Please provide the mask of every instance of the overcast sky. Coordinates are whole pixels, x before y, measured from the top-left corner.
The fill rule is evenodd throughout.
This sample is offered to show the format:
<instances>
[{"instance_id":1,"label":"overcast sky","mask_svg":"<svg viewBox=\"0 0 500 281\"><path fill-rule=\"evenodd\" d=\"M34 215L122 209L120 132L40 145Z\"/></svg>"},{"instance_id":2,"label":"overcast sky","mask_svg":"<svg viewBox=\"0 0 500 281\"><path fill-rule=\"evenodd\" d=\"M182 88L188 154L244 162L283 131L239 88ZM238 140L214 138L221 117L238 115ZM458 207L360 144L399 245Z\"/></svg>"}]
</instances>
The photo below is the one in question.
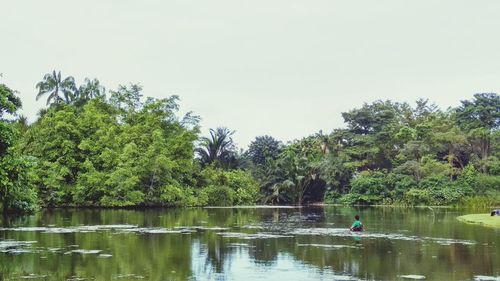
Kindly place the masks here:
<instances>
[{"instance_id":1,"label":"overcast sky","mask_svg":"<svg viewBox=\"0 0 500 281\"><path fill-rule=\"evenodd\" d=\"M460 100L470 99L475 92L500 92L500 0L471 1L467 0L432 1L416 0L339 1L329 0L213 0L207 1L173 0L71 0L0 0L0 65L1 81L19 92L23 102L23 113L34 120L37 111L45 105L45 100L35 101L36 85L48 71L61 70L63 75L73 75L79 83L86 77L97 78L110 90L120 84L135 82L143 84L145 95L161 98L174 94L180 95L182 111L192 111L201 116L204 135L211 127L224 126L236 130L235 139L242 148L256 136L268 134L284 142L322 131L327 132L344 125L340 113L378 99L387 99L412 102L421 97L429 99L444 108L458 105Z\"/></svg>"}]
</instances>

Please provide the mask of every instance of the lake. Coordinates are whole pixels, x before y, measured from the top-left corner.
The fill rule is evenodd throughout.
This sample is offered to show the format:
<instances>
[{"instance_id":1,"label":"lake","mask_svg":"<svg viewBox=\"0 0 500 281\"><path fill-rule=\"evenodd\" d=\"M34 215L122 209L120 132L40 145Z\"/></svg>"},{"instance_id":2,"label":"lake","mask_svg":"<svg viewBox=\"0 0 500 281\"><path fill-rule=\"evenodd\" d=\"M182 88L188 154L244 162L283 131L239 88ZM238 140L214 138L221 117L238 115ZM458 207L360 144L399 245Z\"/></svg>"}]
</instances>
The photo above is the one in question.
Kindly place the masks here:
<instances>
[{"instance_id":1,"label":"lake","mask_svg":"<svg viewBox=\"0 0 500 281\"><path fill-rule=\"evenodd\" d=\"M310 208L270 207L254 208L199 208L187 209L107 210L87 209L49 210L30 216L0 218L0 280L21 280L27 278L37 280L279 280L283 281L302 280L409 280L423 278L427 280L500 280L500 230L466 224L456 220L457 216L467 213L466 210L435 208L347 207L327 206ZM353 221L354 214L360 214L361 220L367 227L367 231L359 235L350 233L347 229Z\"/></svg>"}]
</instances>

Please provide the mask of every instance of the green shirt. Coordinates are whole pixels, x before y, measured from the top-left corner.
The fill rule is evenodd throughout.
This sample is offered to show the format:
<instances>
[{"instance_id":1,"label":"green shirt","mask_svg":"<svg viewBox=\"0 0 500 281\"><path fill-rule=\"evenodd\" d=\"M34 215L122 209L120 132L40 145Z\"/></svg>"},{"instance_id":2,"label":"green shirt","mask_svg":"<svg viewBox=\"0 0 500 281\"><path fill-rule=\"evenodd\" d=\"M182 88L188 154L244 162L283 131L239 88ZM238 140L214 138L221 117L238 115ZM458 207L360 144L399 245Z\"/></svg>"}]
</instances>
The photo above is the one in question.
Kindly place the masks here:
<instances>
[{"instance_id":1,"label":"green shirt","mask_svg":"<svg viewBox=\"0 0 500 281\"><path fill-rule=\"evenodd\" d=\"M357 220L353 223L352 228L357 228L362 227L362 223L358 220Z\"/></svg>"}]
</instances>

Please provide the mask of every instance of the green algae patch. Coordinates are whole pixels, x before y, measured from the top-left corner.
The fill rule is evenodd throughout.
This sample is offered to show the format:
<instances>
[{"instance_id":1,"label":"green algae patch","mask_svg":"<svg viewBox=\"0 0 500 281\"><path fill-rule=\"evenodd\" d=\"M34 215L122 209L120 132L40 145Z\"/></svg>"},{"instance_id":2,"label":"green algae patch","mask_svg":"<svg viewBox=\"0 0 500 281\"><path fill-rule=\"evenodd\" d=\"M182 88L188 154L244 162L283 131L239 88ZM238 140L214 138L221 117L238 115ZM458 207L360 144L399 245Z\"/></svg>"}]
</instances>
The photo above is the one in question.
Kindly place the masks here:
<instances>
[{"instance_id":1,"label":"green algae patch","mask_svg":"<svg viewBox=\"0 0 500 281\"><path fill-rule=\"evenodd\" d=\"M500 228L500 216L492 216L489 214L468 214L470 215L466 215L458 217L457 218L458 220L463 222L477 224L483 225L489 227Z\"/></svg>"}]
</instances>

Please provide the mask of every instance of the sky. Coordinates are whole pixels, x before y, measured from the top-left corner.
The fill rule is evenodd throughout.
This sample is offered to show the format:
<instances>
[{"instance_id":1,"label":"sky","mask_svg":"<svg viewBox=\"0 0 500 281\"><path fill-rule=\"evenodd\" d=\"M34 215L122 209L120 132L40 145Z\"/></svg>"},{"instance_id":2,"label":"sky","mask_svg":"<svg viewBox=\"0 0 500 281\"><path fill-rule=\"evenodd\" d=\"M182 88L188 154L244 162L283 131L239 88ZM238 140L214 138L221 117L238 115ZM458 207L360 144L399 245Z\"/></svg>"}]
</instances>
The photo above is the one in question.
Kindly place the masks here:
<instances>
[{"instance_id":1,"label":"sky","mask_svg":"<svg viewBox=\"0 0 500 281\"><path fill-rule=\"evenodd\" d=\"M201 117L202 134L207 134L209 128L224 126L236 131L234 138L239 147L246 147L256 136L270 135L284 142L314 134L320 130L326 133L345 126L340 113L380 99L414 103L419 98L427 98L442 108L459 105L460 100L469 99L477 92L500 92L500 0L471 1L459 0L372 0L360 1L312 0L216 0L204 1L182 0L21 0L0 0L0 81L18 91L23 103L23 113L33 122L39 109L45 107L45 99L35 100L37 84L51 70L60 70L63 76L71 75L80 83L86 77L97 78L109 89L116 89L119 84L140 83L146 96L162 98L175 94L180 96L181 113L192 111Z\"/></svg>"}]
</instances>

